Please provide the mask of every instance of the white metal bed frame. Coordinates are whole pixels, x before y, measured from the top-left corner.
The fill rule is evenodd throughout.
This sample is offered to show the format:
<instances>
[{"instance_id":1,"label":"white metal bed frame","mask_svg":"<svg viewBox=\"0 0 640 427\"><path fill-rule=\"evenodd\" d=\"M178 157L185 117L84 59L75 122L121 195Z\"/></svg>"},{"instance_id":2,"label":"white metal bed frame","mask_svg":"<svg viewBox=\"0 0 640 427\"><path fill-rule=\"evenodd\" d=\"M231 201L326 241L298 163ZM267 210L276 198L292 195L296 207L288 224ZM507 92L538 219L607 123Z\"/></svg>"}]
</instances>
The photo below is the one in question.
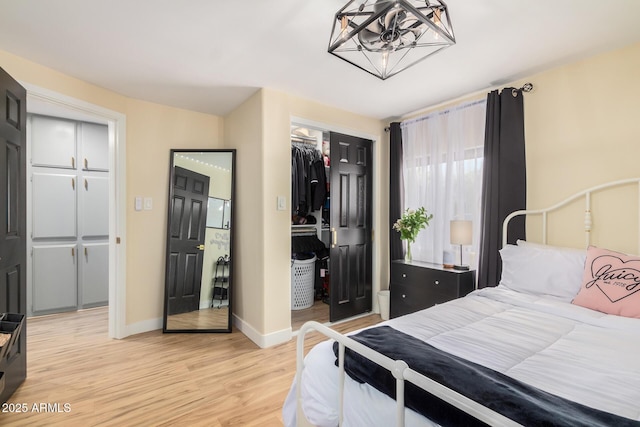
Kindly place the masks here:
<instances>
[{"instance_id":1,"label":"white metal bed frame","mask_svg":"<svg viewBox=\"0 0 640 427\"><path fill-rule=\"evenodd\" d=\"M502 239L504 247L507 243L507 230L509 221L517 216L526 215L542 215L542 243L547 244L547 225L548 213L556 210L582 197L585 198L584 227L586 248L591 242L592 219L591 214L591 194L606 189L637 183L638 187L639 197L638 202L640 207L640 178L629 179L614 181L593 187L582 191L573 195L554 205L547 208L534 210L524 210L514 211L506 217L503 223ZM639 231L638 241L640 245L640 229Z\"/></svg>"},{"instance_id":2,"label":"white metal bed frame","mask_svg":"<svg viewBox=\"0 0 640 427\"><path fill-rule=\"evenodd\" d=\"M489 425L496 426L520 426L516 422L426 377L412 369L402 360L394 360L370 348L315 321L311 321L304 324L299 331L297 341L296 384L297 426L312 426L306 418L302 409L301 391L302 387L302 372L304 368L304 341L306 333L316 331L338 342L339 408L338 417L340 427L343 423L344 382L345 378L344 360L345 348L348 348L376 363L391 372L396 380L396 426L405 426L404 417L405 413L404 396L405 380L410 382ZM560 202L547 208L532 210L519 210L508 215L503 222L503 246L507 244L507 230L510 219L522 215L542 215L542 242L546 244L547 236L547 214L560 208L580 198L585 196L585 212L584 221L586 245L589 246L592 225L591 210L591 194L605 189L636 183L638 187L638 201L640 210L640 178L633 178L611 182L590 188L575 194ZM638 239L640 246L640 229Z\"/></svg>"}]
</instances>

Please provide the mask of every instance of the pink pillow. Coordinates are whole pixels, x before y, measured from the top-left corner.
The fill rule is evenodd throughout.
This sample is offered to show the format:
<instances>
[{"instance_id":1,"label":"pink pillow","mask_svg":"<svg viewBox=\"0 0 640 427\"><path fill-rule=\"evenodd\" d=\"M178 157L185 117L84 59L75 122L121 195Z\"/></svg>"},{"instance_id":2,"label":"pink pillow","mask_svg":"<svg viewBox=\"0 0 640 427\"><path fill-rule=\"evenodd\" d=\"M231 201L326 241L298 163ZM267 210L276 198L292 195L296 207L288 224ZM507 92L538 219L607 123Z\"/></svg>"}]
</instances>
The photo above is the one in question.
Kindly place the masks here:
<instances>
[{"instance_id":1,"label":"pink pillow","mask_svg":"<svg viewBox=\"0 0 640 427\"><path fill-rule=\"evenodd\" d=\"M640 318L640 257L627 255L608 250L590 246L587 251L583 280L580 290L572 303L581 306L606 313L627 317Z\"/></svg>"}]
</instances>

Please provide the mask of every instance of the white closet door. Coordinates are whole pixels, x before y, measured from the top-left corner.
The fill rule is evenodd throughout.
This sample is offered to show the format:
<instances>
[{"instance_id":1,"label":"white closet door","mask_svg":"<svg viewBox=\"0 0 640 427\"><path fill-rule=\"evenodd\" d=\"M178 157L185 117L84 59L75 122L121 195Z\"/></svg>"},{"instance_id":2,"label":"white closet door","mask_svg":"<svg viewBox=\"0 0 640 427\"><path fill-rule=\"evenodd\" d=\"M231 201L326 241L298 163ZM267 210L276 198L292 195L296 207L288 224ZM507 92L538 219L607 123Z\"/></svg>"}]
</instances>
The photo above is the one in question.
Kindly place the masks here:
<instances>
[{"instance_id":1,"label":"white closet door","mask_svg":"<svg viewBox=\"0 0 640 427\"><path fill-rule=\"evenodd\" d=\"M82 265L81 306L85 308L93 306L104 305L108 303L108 255L109 249L108 242L102 243L82 244L83 250L81 255L83 260Z\"/></svg>"},{"instance_id":2,"label":"white closet door","mask_svg":"<svg viewBox=\"0 0 640 427\"><path fill-rule=\"evenodd\" d=\"M78 293L77 282L77 253L75 244L61 245L33 245L33 256L32 305L34 313L60 311L77 308Z\"/></svg>"},{"instance_id":3,"label":"white closet door","mask_svg":"<svg viewBox=\"0 0 640 427\"><path fill-rule=\"evenodd\" d=\"M76 123L71 121L55 118L35 115L31 117L31 161L33 166L41 166L76 169Z\"/></svg>"},{"instance_id":4,"label":"white closet door","mask_svg":"<svg viewBox=\"0 0 640 427\"><path fill-rule=\"evenodd\" d=\"M82 156L82 169L87 170L108 171L108 126L91 123L81 123L81 138L80 140Z\"/></svg>"},{"instance_id":5,"label":"white closet door","mask_svg":"<svg viewBox=\"0 0 640 427\"><path fill-rule=\"evenodd\" d=\"M109 209L108 202L108 177L102 177L86 176L82 178L81 201L81 210L79 214L82 218L81 229L81 233L82 237L91 237L108 236L109 232L108 227L108 213Z\"/></svg>"},{"instance_id":6,"label":"white closet door","mask_svg":"<svg viewBox=\"0 0 640 427\"><path fill-rule=\"evenodd\" d=\"M77 236L76 197L77 177L74 175L64 174L32 173L32 217L33 221L32 234L33 239L44 238L73 238Z\"/></svg>"}]
</instances>

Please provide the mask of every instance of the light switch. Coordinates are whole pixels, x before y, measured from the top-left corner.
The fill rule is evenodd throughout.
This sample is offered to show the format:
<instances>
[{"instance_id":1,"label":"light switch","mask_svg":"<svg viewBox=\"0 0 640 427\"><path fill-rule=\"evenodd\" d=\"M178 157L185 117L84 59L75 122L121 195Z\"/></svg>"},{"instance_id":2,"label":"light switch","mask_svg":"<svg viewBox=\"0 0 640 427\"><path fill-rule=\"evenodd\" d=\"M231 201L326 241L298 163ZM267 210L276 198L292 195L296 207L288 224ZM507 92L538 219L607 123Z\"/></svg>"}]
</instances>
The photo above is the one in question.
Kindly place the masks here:
<instances>
[{"instance_id":1,"label":"light switch","mask_svg":"<svg viewBox=\"0 0 640 427\"><path fill-rule=\"evenodd\" d=\"M284 196L277 196L277 210L282 211L286 210L286 197Z\"/></svg>"},{"instance_id":2,"label":"light switch","mask_svg":"<svg viewBox=\"0 0 640 427\"><path fill-rule=\"evenodd\" d=\"M144 210L152 210L152 198L150 197L145 197L144 200Z\"/></svg>"},{"instance_id":3,"label":"light switch","mask_svg":"<svg viewBox=\"0 0 640 427\"><path fill-rule=\"evenodd\" d=\"M137 211L141 211L143 208L143 198L139 196L136 196L135 198L134 209Z\"/></svg>"}]
</instances>

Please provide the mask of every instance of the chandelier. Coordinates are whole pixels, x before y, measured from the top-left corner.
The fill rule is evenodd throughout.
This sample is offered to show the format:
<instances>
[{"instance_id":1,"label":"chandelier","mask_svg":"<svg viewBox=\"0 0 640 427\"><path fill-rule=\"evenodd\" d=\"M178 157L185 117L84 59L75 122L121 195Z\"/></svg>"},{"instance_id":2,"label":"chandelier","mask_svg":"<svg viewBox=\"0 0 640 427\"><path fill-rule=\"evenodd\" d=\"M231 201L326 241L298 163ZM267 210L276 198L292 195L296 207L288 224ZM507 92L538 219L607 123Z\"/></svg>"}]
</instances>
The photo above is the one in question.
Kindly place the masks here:
<instances>
[{"instance_id":1,"label":"chandelier","mask_svg":"<svg viewBox=\"0 0 640 427\"><path fill-rule=\"evenodd\" d=\"M446 4L441 0L352 0L336 13L329 45L328 52L384 80L417 63L429 56L456 43Z\"/></svg>"}]
</instances>

